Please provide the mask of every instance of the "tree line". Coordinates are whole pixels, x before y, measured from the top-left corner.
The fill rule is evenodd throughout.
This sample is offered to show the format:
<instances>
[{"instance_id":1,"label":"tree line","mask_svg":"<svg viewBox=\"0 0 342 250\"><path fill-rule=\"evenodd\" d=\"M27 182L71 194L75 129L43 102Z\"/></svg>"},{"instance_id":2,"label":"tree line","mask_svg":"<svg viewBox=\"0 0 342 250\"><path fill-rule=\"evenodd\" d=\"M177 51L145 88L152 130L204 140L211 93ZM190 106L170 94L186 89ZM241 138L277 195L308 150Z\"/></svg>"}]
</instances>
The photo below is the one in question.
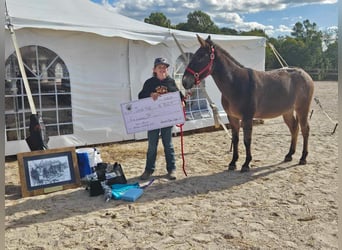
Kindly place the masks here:
<instances>
[{"instance_id":1,"label":"tree line","mask_svg":"<svg viewBox=\"0 0 342 250\"><path fill-rule=\"evenodd\" d=\"M149 17L144 19L144 22L164 27L186 31L226 35L261 36L267 38L267 43L271 45L266 47L265 64L265 69L273 69L283 67L271 49L272 44L279 54L289 66L300 67L309 72L315 80L337 80L338 56L338 48L337 29L330 32L326 31L324 32L319 30L317 24L308 20L302 22L298 22L294 25L290 36L280 36L277 38L267 36L263 29L255 29L248 31L239 31L227 27L219 28L211 19L209 15L201 11L195 11L187 14L187 22L172 25L170 21L163 13L159 12L151 13Z\"/></svg>"}]
</instances>

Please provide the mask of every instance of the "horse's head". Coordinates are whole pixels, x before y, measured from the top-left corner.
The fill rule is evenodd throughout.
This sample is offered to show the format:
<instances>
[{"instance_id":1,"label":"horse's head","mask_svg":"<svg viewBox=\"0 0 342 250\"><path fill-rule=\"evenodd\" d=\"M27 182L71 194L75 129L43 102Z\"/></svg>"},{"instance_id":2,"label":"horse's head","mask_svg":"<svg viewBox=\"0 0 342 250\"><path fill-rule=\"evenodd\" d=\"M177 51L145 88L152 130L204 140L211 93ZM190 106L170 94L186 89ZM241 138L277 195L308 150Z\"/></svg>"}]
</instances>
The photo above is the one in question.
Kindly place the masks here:
<instances>
[{"instance_id":1,"label":"horse's head","mask_svg":"<svg viewBox=\"0 0 342 250\"><path fill-rule=\"evenodd\" d=\"M197 35L198 40L200 44L200 48L196 51L188 65L183 75L182 82L184 89L191 89L195 84L199 84L201 80L202 80L206 77L211 74L212 67L214 59L214 48L210 36L205 40Z\"/></svg>"}]
</instances>

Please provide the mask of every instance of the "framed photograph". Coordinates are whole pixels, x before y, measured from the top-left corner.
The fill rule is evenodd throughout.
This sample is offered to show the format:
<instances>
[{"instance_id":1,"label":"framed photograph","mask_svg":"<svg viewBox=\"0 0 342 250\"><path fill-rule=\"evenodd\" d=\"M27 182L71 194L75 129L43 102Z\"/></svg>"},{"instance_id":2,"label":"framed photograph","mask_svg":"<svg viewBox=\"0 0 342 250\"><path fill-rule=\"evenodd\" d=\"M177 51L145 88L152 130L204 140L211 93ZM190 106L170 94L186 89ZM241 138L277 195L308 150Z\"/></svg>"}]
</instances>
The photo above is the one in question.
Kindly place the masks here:
<instances>
[{"instance_id":1,"label":"framed photograph","mask_svg":"<svg viewBox=\"0 0 342 250\"><path fill-rule=\"evenodd\" d=\"M22 195L24 197L39 195L76 187L80 186L80 179L79 170L77 164L77 159L74 147L68 147L66 148L52 149L28 152L17 154Z\"/></svg>"}]
</instances>

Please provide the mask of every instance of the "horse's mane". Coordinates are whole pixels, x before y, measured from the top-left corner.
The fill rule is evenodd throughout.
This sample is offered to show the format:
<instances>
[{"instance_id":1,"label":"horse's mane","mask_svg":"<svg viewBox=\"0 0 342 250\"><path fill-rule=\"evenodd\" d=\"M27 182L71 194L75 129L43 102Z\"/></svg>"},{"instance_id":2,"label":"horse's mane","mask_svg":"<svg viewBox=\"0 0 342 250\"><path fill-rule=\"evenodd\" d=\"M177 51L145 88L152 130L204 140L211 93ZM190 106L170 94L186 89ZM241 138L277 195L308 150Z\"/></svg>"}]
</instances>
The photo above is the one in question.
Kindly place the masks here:
<instances>
[{"instance_id":1,"label":"horse's mane","mask_svg":"<svg viewBox=\"0 0 342 250\"><path fill-rule=\"evenodd\" d=\"M228 57L228 59L232 61L232 62L240 67L245 68L244 66L233 57L225 50L217 44L211 41L212 42L210 42L212 46L221 53L224 55L222 56Z\"/></svg>"}]
</instances>

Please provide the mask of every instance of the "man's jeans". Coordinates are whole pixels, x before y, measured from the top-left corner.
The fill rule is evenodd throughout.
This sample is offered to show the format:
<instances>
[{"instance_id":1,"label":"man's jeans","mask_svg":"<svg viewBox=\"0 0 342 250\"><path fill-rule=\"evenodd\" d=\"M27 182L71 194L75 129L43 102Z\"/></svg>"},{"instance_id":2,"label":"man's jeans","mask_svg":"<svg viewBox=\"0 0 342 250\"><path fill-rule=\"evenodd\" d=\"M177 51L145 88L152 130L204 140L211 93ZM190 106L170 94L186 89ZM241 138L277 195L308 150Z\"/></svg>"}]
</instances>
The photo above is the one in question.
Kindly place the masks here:
<instances>
[{"instance_id":1,"label":"man's jeans","mask_svg":"<svg viewBox=\"0 0 342 250\"><path fill-rule=\"evenodd\" d=\"M175 162L175 154L173 145L172 140L172 127L173 126L169 127L148 131L148 149L147 154L146 165L145 170L152 172L155 170L155 164L157 153L158 144L159 138L159 134L161 135L162 141L164 147L164 151L166 162L166 168L168 172L172 172L171 171L176 169Z\"/></svg>"}]
</instances>

